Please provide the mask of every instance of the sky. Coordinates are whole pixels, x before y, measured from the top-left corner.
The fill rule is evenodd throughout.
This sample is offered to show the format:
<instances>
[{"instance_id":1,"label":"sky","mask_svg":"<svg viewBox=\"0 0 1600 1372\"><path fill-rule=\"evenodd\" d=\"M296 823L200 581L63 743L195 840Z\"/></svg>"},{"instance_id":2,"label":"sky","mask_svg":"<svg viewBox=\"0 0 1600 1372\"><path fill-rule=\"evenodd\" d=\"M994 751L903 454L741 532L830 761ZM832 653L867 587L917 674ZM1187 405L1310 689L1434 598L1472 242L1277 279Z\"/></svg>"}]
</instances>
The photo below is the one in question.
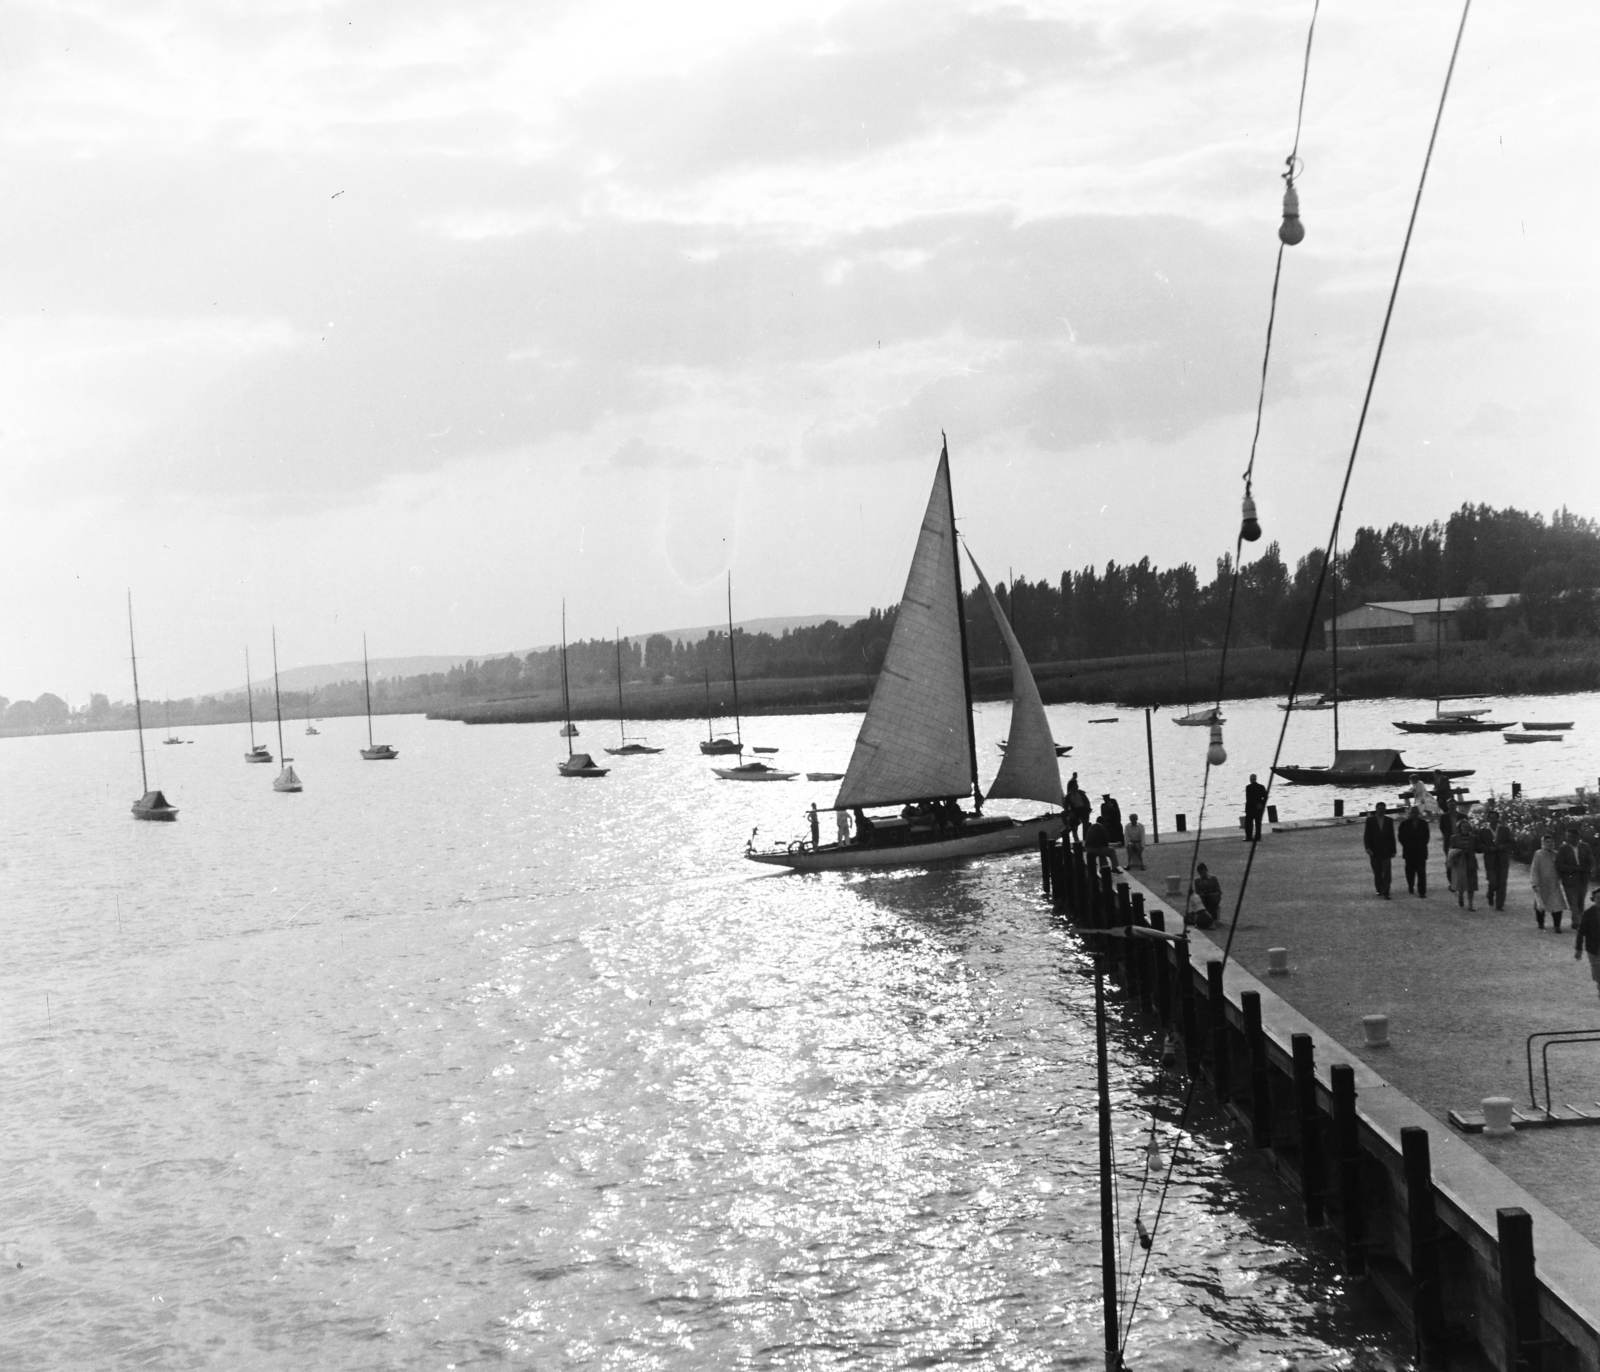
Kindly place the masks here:
<instances>
[{"instance_id":1,"label":"sky","mask_svg":"<svg viewBox=\"0 0 1600 1372\"><path fill-rule=\"evenodd\" d=\"M0 694L128 697L125 593L134 595L144 694L178 696L227 686L276 631L284 666L351 659L365 630L375 655L492 653L556 640L564 597L574 638L718 621L730 571L736 617L862 612L897 600L945 430L961 532L992 576L1048 577L1107 560L1213 565L1235 542L1310 3L1113 0L707 4L253 0L9 0L0 24ZM1345 523L1426 522L1468 501L1600 515L1594 222L1600 7L1577 0L1479 1L1470 17L1351 491ZM1317 20L1301 140L1304 243L1286 253L1255 484L1265 534L1292 559L1326 538L1460 11L1456 0L1329 0Z\"/></svg>"}]
</instances>

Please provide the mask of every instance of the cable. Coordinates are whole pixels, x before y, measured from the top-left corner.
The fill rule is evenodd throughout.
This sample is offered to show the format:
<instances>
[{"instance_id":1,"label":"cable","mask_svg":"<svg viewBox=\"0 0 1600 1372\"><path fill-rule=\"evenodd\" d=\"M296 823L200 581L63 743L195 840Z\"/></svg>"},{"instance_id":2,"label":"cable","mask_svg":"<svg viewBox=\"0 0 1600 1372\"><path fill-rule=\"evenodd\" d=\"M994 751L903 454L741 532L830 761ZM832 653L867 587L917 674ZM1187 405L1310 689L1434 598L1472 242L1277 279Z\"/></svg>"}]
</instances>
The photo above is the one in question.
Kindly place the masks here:
<instances>
[{"instance_id":1,"label":"cable","mask_svg":"<svg viewBox=\"0 0 1600 1372\"><path fill-rule=\"evenodd\" d=\"M1463 0L1463 6L1408 222L1337 503L1328 545L1324 552L1288 695L1289 708L1284 712L1267 785L1268 798L1281 757L1332 556L1381 363L1455 67L1472 1ZM1159 1197L1151 1235L1157 1232L1176 1163L1198 1078L1191 1078L1170 1161ZM1222 965L1227 967L1260 838L1253 835L1222 954ZM1152 1250L1146 1250L1123 1329L1122 1345L1125 1349ZM1224 638L1223 665L1219 672L1219 705L1228 641ZM1229 626L1231 632L1233 597L1230 593ZM1236 591L1238 572L1236 563L1234 587ZM1194 847L1198 853L1199 830Z\"/></svg>"}]
</instances>

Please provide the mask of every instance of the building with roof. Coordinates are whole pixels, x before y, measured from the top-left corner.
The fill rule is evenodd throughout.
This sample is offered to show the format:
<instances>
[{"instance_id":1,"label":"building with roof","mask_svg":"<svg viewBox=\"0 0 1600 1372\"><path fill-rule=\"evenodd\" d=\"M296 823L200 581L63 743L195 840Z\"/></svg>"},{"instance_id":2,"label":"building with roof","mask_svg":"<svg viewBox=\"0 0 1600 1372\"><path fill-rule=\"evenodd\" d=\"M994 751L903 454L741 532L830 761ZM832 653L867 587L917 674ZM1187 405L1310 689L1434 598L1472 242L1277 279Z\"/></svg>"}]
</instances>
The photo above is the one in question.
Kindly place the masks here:
<instances>
[{"instance_id":1,"label":"building with roof","mask_svg":"<svg viewBox=\"0 0 1600 1372\"><path fill-rule=\"evenodd\" d=\"M1476 597L1460 596L1389 602L1368 602L1324 622L1324 648L1331 644L1336 627L1339 648L1409 643L1458 642L1463 636L1463 610L1470 605L1480 607L1491 625L1506 618L1520 602L1520 596L1512 593Z\"/></svg>"}]
</instances>

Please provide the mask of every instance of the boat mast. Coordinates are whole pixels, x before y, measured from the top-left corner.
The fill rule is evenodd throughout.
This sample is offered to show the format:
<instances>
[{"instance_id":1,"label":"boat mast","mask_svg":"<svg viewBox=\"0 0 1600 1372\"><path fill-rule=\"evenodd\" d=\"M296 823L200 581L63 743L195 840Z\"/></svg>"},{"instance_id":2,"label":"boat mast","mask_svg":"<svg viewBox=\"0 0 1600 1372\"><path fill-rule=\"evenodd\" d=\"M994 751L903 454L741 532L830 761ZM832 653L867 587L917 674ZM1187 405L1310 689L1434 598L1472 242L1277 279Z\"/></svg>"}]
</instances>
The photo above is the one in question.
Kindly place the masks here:
<instances>
[{"instance_id":1,"label":"boat mast","mask_svg":"<svg viewBox=\"0 0 1600 1372\"><path fill-rule=\"evenodd\" d=\"M567 649L565 635L565 603L563 599L562 606L562 654L561 658L562 668L562 681L565 721L565 733L569 754L569 762L573 755L570 695L567 661Z\"/></svg>"},{"instance_id":2,"label":"boat mast","mask_svg":"<svg viewBox=\"0 0 1600 1372\"><path fill-rule=\"evenodd\" d=\"M369 735L369 749L374 747L371 717L370 672L368 657L367 639L364 632L363 637L363 656L366 710Z\"/></svg>"},{"instance_id":3,"label":"boat mast","mask_svg":"<svg viewBox=\"0 0 1600 1372\"><path fill-rule=\"evenodd\" d=\"M1108 1053L1103 961L1097 953L1094 961L1095 1025L1097 1068L1099 1183L1105 1363L1107 1372L1122 1372L1123 1365L1119 1348L1119 1317L1116 1263L1117 1259L1113 1186L1111 1118L1108 1076Z\"/></svg>"},{"instance_id":4,"label":"boat mast","mask_svg":"<svg viewBox=\"0 0 1600 1372\"><path fill-rule=\"evenodd\" d=\"M128 613L130 633L130 656L135 696L136 718L141 766L142 794L148 793L149 789L142 732L142 709L140 704L131 602L131 588L128 592Z\"/></svg>"},{"instance_id":5,"label":"boat mast","mask_svg":"<svg viewBox=\"0 0 1600 1372\"><path fill-rule=\"evenodd\" d=\"M1339 697L1338 674L1338 600L1339 572L1337 560L1337 534L1335 533L1332 546L1332 593L1331 606L1333 615L1332 628L1331 669L1335 762L1339 749Z\"/></svg>"},{"instance_id":6,"label":"boat mast","mask_svg":"<svg viewBox=\"0 0 1600 1372\"><path fill-rule=\"evenodd\" d=\"M254 752L257 746L253 730L253 709L252 686L248 652L248 646L245 650L247 673L247 708L250 724L250 731L251 751Z\"/></svg>"},{"instance_id":7,"label":"boat mast","mask_svg":"<svg viewBox=\"0 0 1600 1372\"><path fill-rule=\"evenodd\" d=\"M979 788L968 643L961 578L959 547L956 536L953 495L951 491L951 545L956 591L956 604L962 656L962 678L966 702L966 719L971 771L971 780L975 809L981 811L982 795ZM950 485L948 467L948 437L941 431L942 442L941 463L945 468L947 489Z\"/></svg>"},{"instance_id":8,"label":"boat mast","mask_svg":"<svg viewBox=\"0 0 1600 1372\"><path fill-rule=\"evenodd\" d=\"M1436 578L1436 612L1434 624L1436 644L1436 720L1442 716L1442 539L1441 541Z\"/></svg>"},{"instance_id":9,"label":"boat mast","mask_svg":"<svg viewBox=\"0 0 1600 1372\"><path fill-rule=\"evenodd\" d=\"M711 693L709 687L709 669L707 665L704 670L708 732L708 742L714 741L714 723L712 715Z\"/></svg>"},{"instance_id":10,"label":"boat mast","mask_svg":"<svg viewBox=\"0 0 1600 1372\"><path fill-rule=\"evenodd\" d=\"M730 664L734 715L736 731L736 740L739 744L742 754L742 732L740 723L737 684L736 658L734 647L731 602L731 569L727 579L727 597Z\"/></svg>"},{"instance_id":11,"label":"boat mast","mask_svg":"<svg viewBox=\"0 0 1600 1372\"><path fill-rule=\"evenodd\" d=\"M620 741L625 745L626 741L625 719L623 713L623 672L620 648L620 626L614 633L616 647L617 679Z\"/></svg>"},{"instance_id":12,"label":"boat mast","mask_svg":"<svg viewBox=\"0 0 1600 1372\"><path fill-rule=\"evenodd\" d=\"M281 716L281 698L279 684L278 666L276 656L275 625L272 630L272 646L274 670L274 682L275 708L280 759L287 769L290 759L283 756L284 751L282 735Z\"/></svg>"}]
</instances>

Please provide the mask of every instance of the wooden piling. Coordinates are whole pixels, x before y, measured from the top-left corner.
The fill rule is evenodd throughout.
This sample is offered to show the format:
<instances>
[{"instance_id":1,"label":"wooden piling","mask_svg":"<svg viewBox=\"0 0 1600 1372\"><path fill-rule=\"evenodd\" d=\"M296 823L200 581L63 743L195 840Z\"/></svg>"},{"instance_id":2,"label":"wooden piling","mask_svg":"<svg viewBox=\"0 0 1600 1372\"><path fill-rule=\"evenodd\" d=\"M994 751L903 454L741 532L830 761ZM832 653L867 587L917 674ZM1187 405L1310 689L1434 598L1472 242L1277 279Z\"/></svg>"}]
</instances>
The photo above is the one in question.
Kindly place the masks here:
<instances>
[{"instance_id":1,"label":"wooden piling","mask_svg":"<svg viewBox=\"0 0 1600 1372\"><path fill-rule=\"evenodd\" d=\"M1172 1019L1172 1001L1171 970L1167 954L1165 941L1152 941L1151 947L1155 963L1156 1009L1163 1027L1170 1026ZM1151 928L1161 931L1165 929L1164 915L1160 910L1147 913Z\"/></svg>"},{"instance_id":2,"label":"wooden piling","mask_svg":"<svg viewBox=\"0 0 1600 1372\"><path fill-rule=\"evenodd\" d=\"M1333 1145L1339 1171L1340 1226L1347 1274L1360 1275L1366 1271L1365 1216L1354 1069L1350 1064L1334 1064L1330 1070L1333 1110Z\"/></svg>"},{"instance_id":3,"label":"wooden piling","mask_svg":"<svg viewBox=\"0 0 1600 1372\"><path fill-rule=\"evenodd\" d=\"M1251 1085L1251 1104L1250 1115L1252 1142L1258 1148L1269 1147L1272 1139L1271 1124L1271 1105L1266 1044L1262 1023L1260 993L1253 991L1241 992L1240 1001L1243 1015Z\"/></svg>"},{"instance_id":4,"label":"wooden piling","mask_svg":"<svg viewBox=\"0 0 1600 1372\"><path fill-rule=\"evenodd\" d=\"M1324 1197L1326 1189L1326 1170L1323 1152L1322 1120L1317 1105L1313 1038L1307 1033L1296 1033L1291 1036L1294 1090L1300 1137L1300 1169L1304 1217L1308 1226L1320 1226L1324 1221Z\"/></svg>"},{"instance_id":5,"label":"wooden piling","mask_svg":"<svg viewBox=\"0 0 1600 1372\"><path fill-rule=\"evenodd\" d=\"M1052 896L1052 846L1051 841L1045 833L1041 832L1039 836L1039 849L1043 894L1047 897Z\"/></svg>"},{"instance_id":6,"label":"wooden piling","mask_svg":"<svg viewBox=\"0 0 1600 1372\"><path fill-rule=\"evenodd\" d=\"M1402 1158L1406 1185L1413 1309L1417 1358L1425 1367L1444 1365L1442 1292L1440 1283L1439 1238L1431 1171L1428 1130L1417 1126L1408 1126L1401 1129Z\"/></svg>"},{"instance_id":7,"label":"wooden piling","mask_svg":"<svg viewBox=\"0 0 1600 1372\"><path fill-rule=\"evenodd\" d=\"M1187 1072L1192 1077L1197 1077L1201 1070L1201 1045L1189 944L1185 939L1174 944L1174 958L1178 989L1179 1028L1182 1036Z\"/></svg>"},{"instance_id":8,"label":"wooden piling","mask_svg":"<svg viewBox=\"0 0 1600 1372\"><path fill-rule=\"evenodd\" d=\"M1140 938L1133 938L1130 945L1131 959L1138 994L1144 1013L1149 1014L1154 1013L1154 990L1152 965L1149 954L1148 940ZM1144 894L1140 892L1132 896L1133 923L1149 928L1145 905Z\"/></svg>"},{"instance_id":9,"label":"wooden piling","mask_svg":"<svg viewBox=\"0 0 1600 1372\"><path fill-rule=\"evenodd\" d=\"M1222 959L1210 959L1207 963L1207 1003L1212 1080L1219 1104L1225 1106L1229 1103L1231 1096L1230 1051L1224 987L1224 965Z\"/></svg>"},{"instance_id":10,"label":"wooden piling","mask_svg":"<svg viewBox=\"0 0 1600 1372\"><path fill-rule=\"evenodd\" d=\"M1535 1268L1531 1215L1521 1207L1505 1207L1496 1210L1501 1288L1503 1302L1507 1368L1515 1372L1543 1372L1544 1363Z\"/></svg>"}]
</instances>

